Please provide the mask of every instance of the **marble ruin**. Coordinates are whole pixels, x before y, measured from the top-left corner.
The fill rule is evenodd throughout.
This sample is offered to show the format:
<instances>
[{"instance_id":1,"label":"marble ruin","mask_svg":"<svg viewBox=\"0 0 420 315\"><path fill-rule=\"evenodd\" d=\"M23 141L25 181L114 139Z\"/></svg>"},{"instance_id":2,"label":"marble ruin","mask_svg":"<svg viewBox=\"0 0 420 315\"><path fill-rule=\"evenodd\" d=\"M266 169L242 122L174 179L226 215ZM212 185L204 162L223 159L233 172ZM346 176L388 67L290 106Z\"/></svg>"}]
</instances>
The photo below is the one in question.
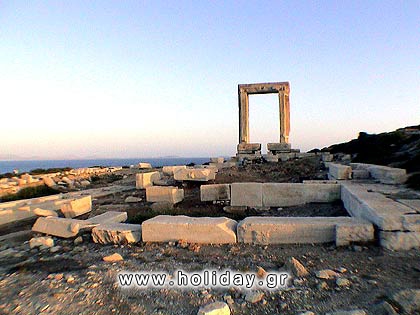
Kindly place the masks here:
<instances>
[{"instance_id":1,"label":"marble ruin","mask_svg":"<svg viewBox=\"0 0 420 315\"><path fill-rule=\"evenodd\" d=\"M261 158L261 144L257 143L250 143L249 122L249 95L254 94L262 94L277 93L279 101L279 119L280 123L279 134L279 142L267 144L268 157L269 159L281 153L300 152L297 150L292 150L289 142L290 124L290 104L289 100L290 88L289 82L276 82L272 83L238 84L239 125L239 143L237 147L237 157L240 159L246 158L250 159Z\"/></svg>"}]
</instances>

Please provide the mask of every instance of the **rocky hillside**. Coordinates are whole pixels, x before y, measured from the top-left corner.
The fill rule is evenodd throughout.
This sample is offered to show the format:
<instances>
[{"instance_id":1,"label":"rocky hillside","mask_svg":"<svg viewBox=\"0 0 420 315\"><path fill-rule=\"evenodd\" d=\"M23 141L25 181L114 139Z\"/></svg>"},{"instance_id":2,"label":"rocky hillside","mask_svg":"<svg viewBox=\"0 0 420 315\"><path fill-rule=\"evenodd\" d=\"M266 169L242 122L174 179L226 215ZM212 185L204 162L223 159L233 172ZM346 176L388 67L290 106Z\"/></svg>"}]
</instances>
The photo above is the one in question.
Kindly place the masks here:
<instances>
[{"instance_id":1,"label":"rocky hillside","mask_svg":"<svg viewBox=\"0 0 420 315\"><path fill-rule=\"evenodd\" d=\"M412 188L420 188L420 125L397 129L391 132L376 134L369 134L365 132L360 132L358 138L345 143L336 144L322 150L333 153L343 153L352 154L352 162L357 162L384 165L406 169L410 176L408 183Z\"/></svg>"}]
</instances>

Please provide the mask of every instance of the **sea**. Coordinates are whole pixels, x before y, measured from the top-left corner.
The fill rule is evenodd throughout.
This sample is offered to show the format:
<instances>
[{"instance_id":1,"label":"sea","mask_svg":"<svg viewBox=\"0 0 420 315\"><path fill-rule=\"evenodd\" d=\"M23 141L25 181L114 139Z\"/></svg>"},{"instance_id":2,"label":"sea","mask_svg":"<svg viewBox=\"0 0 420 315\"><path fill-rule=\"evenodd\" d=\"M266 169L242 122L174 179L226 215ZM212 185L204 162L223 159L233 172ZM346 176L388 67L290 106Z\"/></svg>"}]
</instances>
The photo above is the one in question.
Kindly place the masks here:
<instances>
[{"instance_id":1,"label":"sea","mask_svg":"<svg viewBox=\"0 0 420 315\"><path fill-rule=\"evenodd\" d=\"M208 163L210 159L207 157L164 157L160 158L140 158L118 159L91 159L69 160L22 160L12 161L0 160L0 174L11 172L18 169L19 173L28 172L32 170L40 168L44 169L69 167L74 168L80 168L98 166L102 166L106 167L113 166L126 166L135 165L141 162L145 162L149 163L154 167L180 165L186 165L191 163L198 164Z\"/></svg>"}]
</instances>

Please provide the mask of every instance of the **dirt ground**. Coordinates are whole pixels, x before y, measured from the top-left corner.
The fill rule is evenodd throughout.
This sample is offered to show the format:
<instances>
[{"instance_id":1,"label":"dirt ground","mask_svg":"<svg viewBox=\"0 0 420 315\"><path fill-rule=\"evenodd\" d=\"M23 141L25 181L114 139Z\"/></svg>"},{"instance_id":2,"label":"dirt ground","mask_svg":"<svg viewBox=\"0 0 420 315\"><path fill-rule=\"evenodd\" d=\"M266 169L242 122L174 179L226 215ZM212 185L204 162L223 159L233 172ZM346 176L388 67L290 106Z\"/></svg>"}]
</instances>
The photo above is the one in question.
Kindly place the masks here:
<instances>
[{"instance_id":1,"label":"dirt ground","mask_svg":"<svg viewBox=\"0 0 420 315\"><path fill-rule=\"evenodd\" d=\"M89 234L84 234L81 243L54 237L55 249L31 249L23 239L0 243L0 314L197 314L200 307L214 301L228 301L232 314L299 314L307 310L319 314L341 310L364 309L370 314L386 314L380 304L387 301L403 314L402 308L391 301L392 294L402 289L420 289L420 251L395 252L384 250L374 244L359 245L337 248L332 244L314 245L276 245L264 246L238 244L226 245L202 245L177 242L167 244L101 245L93 243ZM162 271L173 273L177 270L191 271L226 268L237 271L257 271L260 266L267 272L285 270L287 261L292 257L298 259L310 273L306 277L294 277L285 290L265 291L262 299L254 303L245 301L246 292L236 288L180 290L172 289L151 289L139 290L119 288L116 282L118 271ZM309 159L269 165L249 165L244 168L225 169L218 174L216 182L256 181L299 182L305 179L325 179L325 172L316 160ZM144 191L134 190L101 198L94 201L91 217L115 206L122 211L128 211L131 222L140 222L148 217L156 215L145 201ZM228 216L219 204L199 204L199 185L189 185L185 187L186 199L168 213L173 214ZM299 206L256 213L249 212L244 215L327 216L346 216L342 203ZM316 276L316 272L324 269L337 270L340 278L349 280L345 286L339 285L335 279L321 279ZM133 170L123 170L126 177L113 183L134 185ZM118 252L125 260L112 263L103 261L103 257ZM123 202L128 195L143 198L141 202L132 205ZM109 185L107 179L95 181L94 187Z\"/></svg>"}]
</instances>

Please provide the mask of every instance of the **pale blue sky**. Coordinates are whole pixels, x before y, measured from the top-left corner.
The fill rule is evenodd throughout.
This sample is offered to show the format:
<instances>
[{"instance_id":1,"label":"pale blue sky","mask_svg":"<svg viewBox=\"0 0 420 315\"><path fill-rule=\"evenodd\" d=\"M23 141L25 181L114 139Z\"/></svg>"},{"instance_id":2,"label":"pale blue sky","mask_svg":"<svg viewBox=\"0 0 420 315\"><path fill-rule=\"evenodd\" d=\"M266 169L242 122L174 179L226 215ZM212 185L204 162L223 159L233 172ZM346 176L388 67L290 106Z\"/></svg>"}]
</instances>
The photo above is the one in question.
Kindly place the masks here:
<instances>
[{"instance_id":1,"label":"pale blue sky","mask_svg":"<svg viewBox=\"0 0 420 315\"><path fill-rule=\"evenodd\" d=\"M293 147L307 150L349 140L357 136L359 131L380 132L420 123L420 1L210 1L32 1L1 1L0 6L0 156L7 154L48 158L98 157L197 156L234 155L238 138L237 84L245 83L289 81L291 85L291 141ZM278 108L276 95L250 97L251 142L278 142Z\"/></svg>"}]
</instances>

